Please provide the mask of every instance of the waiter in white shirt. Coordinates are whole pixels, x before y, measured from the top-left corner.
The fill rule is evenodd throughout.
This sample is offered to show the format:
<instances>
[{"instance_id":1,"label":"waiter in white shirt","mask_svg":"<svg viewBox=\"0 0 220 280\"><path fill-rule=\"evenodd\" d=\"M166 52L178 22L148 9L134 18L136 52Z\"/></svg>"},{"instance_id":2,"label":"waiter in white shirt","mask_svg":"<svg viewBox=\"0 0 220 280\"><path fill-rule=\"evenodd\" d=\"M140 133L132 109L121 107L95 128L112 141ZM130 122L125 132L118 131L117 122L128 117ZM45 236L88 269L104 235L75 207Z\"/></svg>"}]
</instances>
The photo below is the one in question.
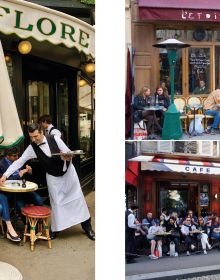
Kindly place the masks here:
<instances>
[{"instance_id":1,"label":"waiter in white shirt","mask_svg":"<svg viewBox=\"0 0 220 280\"><path fill-rule=\"evenodd\" d=\"M32 124L27 128L32 142L26 149L20 158L13 163L2 176L0 180L0 184L3 184L10 175L24 165L28 160L37 158L46 171L46 177L51 207L52 211L51 219L52 239L56 238L54 232L58 232L75 225L81 223L82 228L90 239L95 240L95 234L91 226L91 220L90 215L79 181L78 176L72 163L72 156L51 156L52 153L66 152L70 151L63 141L58 136L50 135L44 136L40 124Z\"/></svg>"},{"instance_id":2,"label":"waiter in white shirt","mask_svg":"<svg viewBox=\"0 0 220 280\"><path fill-rule=\"evenodd\" d=\"M48 134L51 135L55 135L61 138L61 132L56 128L52 125L52 120L50 116L48 115L42 115L39 119L39 124L41 125L44 130L46 135Z\"/></svg>"},{"instance_id":3,"label":"waiter in white shirt","mask_svg":"<svg viewBox=\"0 0 220 280\"><path fill-rule=\"evenodd\" d=\"M131 263L134 262L135 255L136 251L135 244L135 232L140 226L136 224L136 219L135 214L138 208L139 207L135 204L134 203L125 213L125 239L126 261L127 263Z\"/></svg>"}]
</instances>

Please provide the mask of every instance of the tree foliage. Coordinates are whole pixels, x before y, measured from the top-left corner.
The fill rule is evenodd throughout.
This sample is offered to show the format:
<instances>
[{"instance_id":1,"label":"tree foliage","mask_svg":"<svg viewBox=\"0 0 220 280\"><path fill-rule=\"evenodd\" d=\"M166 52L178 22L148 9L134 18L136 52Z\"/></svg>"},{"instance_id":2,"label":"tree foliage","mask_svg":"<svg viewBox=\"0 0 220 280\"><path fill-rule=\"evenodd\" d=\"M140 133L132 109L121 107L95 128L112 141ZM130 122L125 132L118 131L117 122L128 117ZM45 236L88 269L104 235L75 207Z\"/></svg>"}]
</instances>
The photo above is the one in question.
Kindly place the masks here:
<instances>
[{"instance_id":1,"label":"tree foliage","mask_svg":"<svg viewBox=\"0 0 220 280\"><path fill-rule=\"evenodd\" d=\"M81 3L89 5L95 5L95 0L80 0Z\"/></svg>"}]
</instances>

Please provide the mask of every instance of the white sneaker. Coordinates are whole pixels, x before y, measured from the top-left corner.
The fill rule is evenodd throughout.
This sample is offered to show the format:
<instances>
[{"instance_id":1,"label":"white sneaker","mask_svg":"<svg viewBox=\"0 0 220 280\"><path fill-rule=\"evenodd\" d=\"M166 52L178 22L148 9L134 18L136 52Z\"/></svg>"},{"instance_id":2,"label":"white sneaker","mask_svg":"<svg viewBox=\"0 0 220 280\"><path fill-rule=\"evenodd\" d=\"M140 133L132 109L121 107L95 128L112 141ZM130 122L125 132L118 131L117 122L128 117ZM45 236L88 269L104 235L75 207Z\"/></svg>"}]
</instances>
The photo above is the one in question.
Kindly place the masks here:
<instances>
[{"instance_id":1,"label":"white sneaker","mask_svg":"<svg viewBox=\"0 0 220 280\"><path fill-rule=\"evenodd\" d=\"M205 249L204 251L204 255L207 255L207 251Z\"/></svg>"},{"instance_id":2,"label":"white sneaker","mask_svg":"<svg viewBox=\"0 0 220 280\"><path fill-rule=\"evenodd\" d=\"M192 243L191 248L191 250L194 250L196 248Z\"/></svg>"},{"instance_id":3,"label":"white sneaker","mask_svg":"<svg viewBox=\"0 0 220 280\"><path fill-rule=\"evenodd\" d=\"M209 244L207 244L208 249L211 250L212 248L213 247Z\"/></svg>"},{"instance_id":4,"label":"white sneaker","mask_svg":"<svg viewBox=\"0 0 220 280\"><path fill-rule=\"evenodd\" d=\"M178 257L178 253L176 252L175 251L174 257Z\"/></svg>"},{"instance_id":5,"label":"white sneaker","mask_svg":"<svg viewBox=\"0 0 220 280\"><path fill-rule=\"evenodd\" d=\"M190 252L188 250L186 254L188 256L190 256Z\"/></svg>"},{"instance_id":6,"label":"white sneaker","mask_svg":"<svg viewBox=\"0 0 220 280\"><path fill-rule=\"evenodd\" d=\"M154 255L149 255L149 258L152 259L158 259L158 257Z\"/></svg>"}]
</instances>

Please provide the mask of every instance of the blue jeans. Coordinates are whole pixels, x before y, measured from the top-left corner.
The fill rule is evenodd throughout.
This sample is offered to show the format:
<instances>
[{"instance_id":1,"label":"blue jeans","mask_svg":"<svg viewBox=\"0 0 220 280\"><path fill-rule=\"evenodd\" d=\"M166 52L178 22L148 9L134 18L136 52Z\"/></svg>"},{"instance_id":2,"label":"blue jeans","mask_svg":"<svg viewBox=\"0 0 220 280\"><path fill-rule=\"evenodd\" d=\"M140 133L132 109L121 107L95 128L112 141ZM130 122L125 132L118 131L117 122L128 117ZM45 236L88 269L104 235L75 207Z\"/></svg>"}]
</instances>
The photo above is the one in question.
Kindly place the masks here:
<instances>
[{"instance_id":1,"label":"blue jeans","mask_svg":"<svg viewBox=\"0 0 220 280\"><path fill-rule=\"evenodd\" d=\"M43 201L40 195L35 192L31 192L29 193L23 193L18 195L17 198L17 204L16 206L18 211L21 212L21 209L27 204L33 204L38 206L42 206L43 205Z\"/></svg>"},{"instance_id":2,"label":"blue jeans","mask_svg":"<svg viewBox=\"0 0 220 280\"><path fill-rule=\"evenodd\" d=\"M209 115L214 116L214 121L212 125L211 124L211 128L217 129L220 123L220 111L216 110L207 110L205 113L205 115Z\"/></svg>"},{"instance_id":3,"label":"blue jeans","mask_svg":"<svg viewBox=\"0 0 220 280\"><path fill-rule=\"evenodd\" d=\"M1 210L1 215L4 221L10 221L10 216L9 209L8 200L6 196L4 194L0 193L0 202L1 208L0 206Z\"/></svg>"},{"instance_id":4,"label":"blue jeans","mask_svg":"<svg viewBox=\"0 0 220 280\"><path fill-rule=\"evenodd\" d=\"M211 237L212 237L216 239L220 239L220 233L214 233L214 231L211 235Z\"/></svg>"}]
</instances>

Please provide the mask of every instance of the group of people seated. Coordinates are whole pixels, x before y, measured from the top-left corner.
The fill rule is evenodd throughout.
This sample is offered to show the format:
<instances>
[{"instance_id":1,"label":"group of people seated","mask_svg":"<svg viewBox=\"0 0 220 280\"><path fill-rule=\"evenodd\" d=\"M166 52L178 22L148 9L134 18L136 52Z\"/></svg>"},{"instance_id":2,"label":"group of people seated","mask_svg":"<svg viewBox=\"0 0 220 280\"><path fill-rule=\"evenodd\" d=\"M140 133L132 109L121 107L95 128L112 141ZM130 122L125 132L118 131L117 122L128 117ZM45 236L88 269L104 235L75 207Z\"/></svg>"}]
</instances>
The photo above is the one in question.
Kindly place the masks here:
<instances>
[{"instance_id":1,"label":"group of people seated","mask_svg":"<svg viewBox=\"0 0 220 280\"><path fill-rule=\"evenodd\" d=\"M209 251L212 247L210 243L210 239L216 239L220 242L220 224L219 217L212 215L207 214L202 216L197 217L193 215L193 211L189 210L186 215L177 216L177 213L174 213L167 215L167 209L164 208L159 218L154 219L152 213L148 212L146 216L141 223L137 220L136 221L137 226L136 231L136 235L139 236L141 235L146 247L148 242L150 245L150 253L149 257L152 259L157 259L161 257L165 254L171 256L170 244L175 245L175 248L171 255L176 257L182 252L180 251L185 251L187 256L200 245L202 249L204 254L207 254L207 248Z\"/></svg>"},{"instance_id":2,"label":"group of people seated","mask_svg":"<svg viewBox=\"0 0 220 280\"><path fill-rule=\"evenodd\" d=\"M170 104L170 98L167 88L162 84L156 88L156 92L152 94L150 88L146 86L143 87L138 94L134 97L133 106L133 117L134 123L140 123L140 121L145 120L147 126L147 130L150 136L152 130L156 129L159 134L161 134L163 126L164 118L164 114L167 110ZM206 133L216 134L219 133L220 115L220 90L218 86L216 90L210 92L207 88L204 80L199 80L198 87L194 88L193 94L208 94L203 106L204 115L209 115L214 117L214 119L210 126L206 129ZM158 107L158 110L151 110L152 107Z\"/></svg>"}]
</instances>

